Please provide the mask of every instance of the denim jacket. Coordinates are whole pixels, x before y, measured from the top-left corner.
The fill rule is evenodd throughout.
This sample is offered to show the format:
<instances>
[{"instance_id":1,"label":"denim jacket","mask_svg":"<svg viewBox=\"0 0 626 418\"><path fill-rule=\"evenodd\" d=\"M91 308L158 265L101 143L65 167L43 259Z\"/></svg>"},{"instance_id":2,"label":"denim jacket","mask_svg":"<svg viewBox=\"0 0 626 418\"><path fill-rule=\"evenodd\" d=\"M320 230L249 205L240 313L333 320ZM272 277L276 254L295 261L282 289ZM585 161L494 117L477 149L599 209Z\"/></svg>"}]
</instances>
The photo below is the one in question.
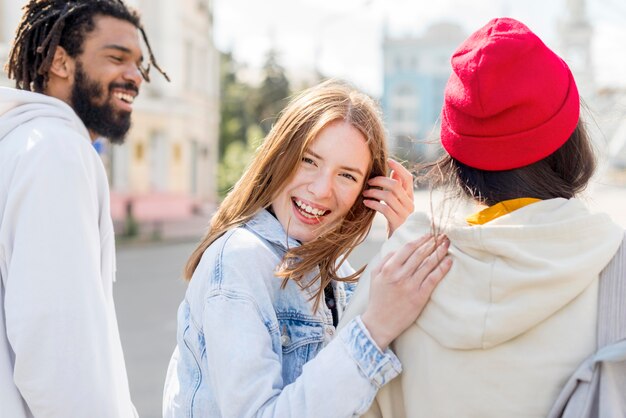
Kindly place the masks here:
<instances>
[{"instance_id":1,"label":"denim jacket","mask_svg":"<svg viewBox=\"0 0 626 418\"><path fill-rule=\"evenodd\" d=\"M298 246L298 242L288 237L279 222L267 210L262 210L243 226L228 231L206 250L194 274L178 313L177 346L170 361L165 386L163 412L164 417L325 417L351 417L360 415L367 410L379 388L401 372L400 362L390 350L382 352L374 343L358 316L336 335L330 311L323 302L317 312L313 312L312 290L304 290L294 281L288 281L285 288L281 289L282 279L276 277L275 272L288 248ZM343 282L333 283L340 316L348 300ZM340 275L349 275L353 270L349 266L340 268ZM314 277L312 273L303 280Z\"/></svg>"}]
</instances>

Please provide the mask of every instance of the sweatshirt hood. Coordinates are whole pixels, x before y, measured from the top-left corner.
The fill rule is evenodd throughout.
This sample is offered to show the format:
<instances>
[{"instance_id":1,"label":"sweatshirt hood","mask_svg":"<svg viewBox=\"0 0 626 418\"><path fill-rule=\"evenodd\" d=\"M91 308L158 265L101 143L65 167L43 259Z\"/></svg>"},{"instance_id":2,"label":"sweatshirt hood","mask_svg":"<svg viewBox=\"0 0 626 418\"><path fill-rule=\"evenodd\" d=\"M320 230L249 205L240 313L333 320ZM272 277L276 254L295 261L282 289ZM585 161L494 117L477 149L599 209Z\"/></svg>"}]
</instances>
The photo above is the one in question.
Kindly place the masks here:
<instances>
[{"instance_id":1,"label":"sweatshirt hood","mask_svg":"<svg viewBox=\"0 0 626 418\"><path fill-rule=\"evenodd\" d=\"M493 347L515 338L549 317L572 301L594 282L616 252L624 236L624 230L605 214L591 213L579 199L550 199L529 205L482 225L470 226L439 226L450 238L451 244L449 252L453 258L453 265L449 273L435 290L429 303L417 321L417 325L442 345L454 349L484 349ZM431 230L433 226L431 219L423 213L414 213L394 235L391 241L399 245Z\"/></svg>"},{"instance_id":2,"label":"sweatshirt hood","mask_svg":"<svg viewBox=\"0 0 626 418\"><path fill-rule=\"evenodd\" d=\"M90 138L88 131L82 122L69 105L62 101L53 97L38 93L10 88L4 87L0 87L0 141L12 131L19 126L36 118L53 118L64 121L67 125L89 140Z\"/></svg>"}]
</instances>

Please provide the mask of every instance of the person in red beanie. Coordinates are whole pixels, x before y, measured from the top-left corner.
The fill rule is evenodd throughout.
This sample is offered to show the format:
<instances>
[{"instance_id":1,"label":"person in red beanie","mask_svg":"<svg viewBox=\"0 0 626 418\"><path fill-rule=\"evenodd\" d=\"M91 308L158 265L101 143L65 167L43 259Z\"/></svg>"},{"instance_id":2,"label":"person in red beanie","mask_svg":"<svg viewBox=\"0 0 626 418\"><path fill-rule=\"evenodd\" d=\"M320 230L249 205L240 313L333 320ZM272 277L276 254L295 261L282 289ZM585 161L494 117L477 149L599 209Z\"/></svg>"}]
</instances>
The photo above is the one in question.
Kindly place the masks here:
<instances>
[{"instance_id":1,"label":"person in red beanie","mask_svg":"<svg viewBox=\"0 0 626 418\"><path fill-rule=\"evenodd\" d=\"M463 42L451 58L453 72L447 84L441 118L441 142L445 152L441 159L427 167L432 186L445 190L444 211L431 214L414 213L383 247L380 257L427 231L445 232L451 242L450 251L454 263L447 277L434 292L430 302L415 323L391 345L403 364L404 372L380 391L367 417L547 417L565 383L585 359L596 351L596 324L600 273L618 252L625 232L605 214L593 213L577 197L587 185L595 169L595 157L580 114L580 101L576 85L568 66L525 25L511 18L493 19ZM362 310L368 298L369 282L366 270L343 320L347 321ZM466 197L481 209L469 217L458 219L448 215L454 197Z\"/></svg>"}]
</instances>

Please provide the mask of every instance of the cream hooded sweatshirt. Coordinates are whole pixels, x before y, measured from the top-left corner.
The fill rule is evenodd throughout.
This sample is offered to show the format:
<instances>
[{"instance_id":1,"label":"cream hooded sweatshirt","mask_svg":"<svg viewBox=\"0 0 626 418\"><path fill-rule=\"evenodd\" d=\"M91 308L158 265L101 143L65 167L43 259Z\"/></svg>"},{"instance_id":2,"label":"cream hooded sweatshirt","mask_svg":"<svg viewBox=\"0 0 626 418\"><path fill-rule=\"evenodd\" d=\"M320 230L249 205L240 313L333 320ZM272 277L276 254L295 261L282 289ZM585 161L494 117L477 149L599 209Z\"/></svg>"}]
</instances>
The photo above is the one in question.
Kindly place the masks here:
<instances>
[{"instance_id":1,"label":"cream hooded sweatshirt","mask_svg":"<svg viewBox=\"0 0 626 418\"><path fill-rule=\"evenodd\" d=\"M112 283L115 272L114 238L109 206L109 192L105 170L91 143L87 129L69 106L61 101L44 95L0 87L0 418L47 417L71 418L86 417L133 417L136 413L131 401L112 297Z\"/></svg>"},{"instance_id":2,"label":"cream hooded sweatshirt","mask_svg":"<svg viewBox=\"0 0 626 418\"><path fill-rule=\"evenodd\" d=\"M391 345L401 361L404 372L380 391L367 417L382 416L386 418L500 417L545 417L564 383L582 361L595 350L598 275L619 248L624 231L605 214L592 214L579 199L551 199L529 205L482 225L470 226L465 225L449 226L445 231L451 241L452 268L433 294L431 300L417 321ZM414 213L383 247L379 257L430 231L432 223L424 213ZM367 302L370 277L368 267L341 323L364 311ZM374 267L380 258L369 263Z\"/></svg>"}]
</instances>

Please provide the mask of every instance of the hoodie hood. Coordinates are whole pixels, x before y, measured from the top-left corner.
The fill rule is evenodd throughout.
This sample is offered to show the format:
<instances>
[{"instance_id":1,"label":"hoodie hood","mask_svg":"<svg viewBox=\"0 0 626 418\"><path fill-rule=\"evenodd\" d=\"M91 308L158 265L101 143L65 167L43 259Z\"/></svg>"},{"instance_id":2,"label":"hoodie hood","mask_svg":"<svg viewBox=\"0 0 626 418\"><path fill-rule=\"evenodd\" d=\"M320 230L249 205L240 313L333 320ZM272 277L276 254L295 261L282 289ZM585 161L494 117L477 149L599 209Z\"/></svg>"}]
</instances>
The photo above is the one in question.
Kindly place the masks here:
<instances>
[{"instance_id":1,"label":"hoodie hood","mask_svg":"<svg viewBox=\"0 0 626 418\"><path fill-rule=\"evenodd\" d=\"M0 87L0 141L17 127L36 118L54 118L62 121L90 141L90 137L88 131L82 122L70 106L61 100L43 94L10 88Z\"/></svg>"},{"instance_id":2,"label":"hoodie hood","mask_svg":"<svg viewBox=\"0 0 626 418\"><path fill-rule=\"evenodd\" d=\"M526 332L568 304L592 284L616 252L624 236L624 231L605 214L591 213L579 199L550 199L529 205L482 225L470 226L439 226L451 240L450 250L454 263L449 273L435 290L429 303L417 321L417 325L445 347L456 349L487 349L506 342ZM423 213L414 213L387 243L395 247L431 230L433 226L431 219Z\"/></svg>"}]
</instances>

